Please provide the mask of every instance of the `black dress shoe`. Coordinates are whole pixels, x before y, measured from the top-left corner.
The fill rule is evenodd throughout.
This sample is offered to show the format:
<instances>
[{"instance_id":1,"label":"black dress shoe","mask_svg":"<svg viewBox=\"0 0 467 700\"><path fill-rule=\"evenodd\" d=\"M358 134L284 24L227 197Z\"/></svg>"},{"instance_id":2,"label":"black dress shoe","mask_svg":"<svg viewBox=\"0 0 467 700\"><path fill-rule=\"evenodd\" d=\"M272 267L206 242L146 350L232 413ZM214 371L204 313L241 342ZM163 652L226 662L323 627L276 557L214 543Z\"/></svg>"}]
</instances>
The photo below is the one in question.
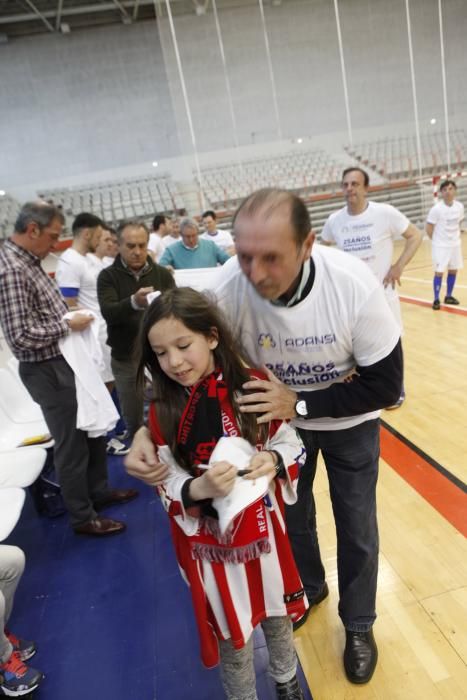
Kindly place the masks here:
<instances>
[{"instance_id":1,"label":"black dress shoe","mask_svg":"<svg viewBox=\"0 0 467 700\"><path fill-rule=\"evenodd\" d=\"M329 595L329 591L327 583L325 582L321 591L318 595L313 598L308 598L309 606L303 616L297 621L293 623L293 632L297 631L299 628L305 624L313 607L317 606L320 603Z\"/></svg>"},{"instance_id":2,"label":"black dress shoe","mask_svg":"<svg viewBox=\"0 0 467 700\"><path fill-rule=\"evenodd\" d=\"M372 629L365 632L355 632L346 630L346 644L344 654L344 666L347 677L350 682L357 684L363 684L368 682L371 678L374 672L377 662L378 656L378 652Z\"/></svg>"},{"instance_id":3,"label":"black dress shoe","mask_svg":"<svg viewBox=\"0 0 467 700\"><path fill-rule=\"evenodd\" d=\"M94 502L94 507L97 511L110 506L115 505L123 504L132 500L138 496L139 492L134 489L111 489L107 496Z\"/></svg>"},{"instance_id":4,"label":"black dress shoe","mask_svg":"<svg viewBox=\"0 0 467 700\"><path fill-rule=\"evenodd\" d=\"M74 532L77 534L102 537L121 533L126 530L126 524L122 522L107 518L96 517L95 519L74 528Z\"/></svg>"}]
</instances>

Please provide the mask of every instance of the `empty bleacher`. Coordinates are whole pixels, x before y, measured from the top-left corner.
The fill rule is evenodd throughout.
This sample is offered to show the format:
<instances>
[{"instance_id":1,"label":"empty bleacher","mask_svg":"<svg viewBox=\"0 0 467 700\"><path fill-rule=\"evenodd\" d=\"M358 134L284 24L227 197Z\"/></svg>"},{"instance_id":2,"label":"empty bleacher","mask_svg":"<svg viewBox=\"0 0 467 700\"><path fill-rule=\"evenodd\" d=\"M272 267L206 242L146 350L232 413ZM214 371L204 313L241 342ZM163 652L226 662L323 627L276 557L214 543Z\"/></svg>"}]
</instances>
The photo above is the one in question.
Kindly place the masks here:
<instances>
[{"instance_id":1,"label":"empty bleacher","mask_svg":"<svg viewBox=\"0 0 467 700\"><path fill-rule=\"evenodd\" d=\"M369 168L388 180L393 180L418 177L420 173L417 152L417 144L415 135L383 138L359 143L351 147L346 145L345 150L362 165ZM445 132L429 132L420 135L421 159L421 171L424 176L435 175L444 170L448 169ZM450 150L451 156L450 171L464 170L467 165L467 133L462 129L450 131Z\"/></svg>"},{"instance_id":2,"label":"empty bleacher","mask_svg":"<svg viewBox=\"0 0 467 700\"><path fill-rule=\"evenodd\" d=\"M78 213L86 211L97 215L109 224L118 225L121 221L131 219L143 220L152 218L157 213L164 213L168 214L179 213L184 210L184 203L173 180L168 176L143 176L120 180L100 182L90 185L84 185L79 187L44 190L38 193L40 197L62 207L64 213L68 220L75 217Z\"/></svg>"},{"instance_id":3,"label":"empty bleacher","mask_svg":"<svg viewBox=\"0 0 467 700\"><path fill-rule=\"evenodd\" d=\"M16 219L20 209L20 205L18 201L8 194L0 195L0 239L6 238L8 236L12 233Z\"/></svg>"},{"instance_id":4,"label":"empty bleacher","mask_svg":"<svg viewBox=\"0 0 467 700\"><path fill-rule=\"evenodd\" d=\"M204 196L212 207L218 209L232 209L248 194L257 189L264 187L279 187L291 190L303 195L315 192L335 191L340 185L342 170L350 164L346 159L338 160L321 149L307 151L293 152L274 157L243 161L243 163L223 165L202 169L201 173Z\"/></svg>"}]
</instances>

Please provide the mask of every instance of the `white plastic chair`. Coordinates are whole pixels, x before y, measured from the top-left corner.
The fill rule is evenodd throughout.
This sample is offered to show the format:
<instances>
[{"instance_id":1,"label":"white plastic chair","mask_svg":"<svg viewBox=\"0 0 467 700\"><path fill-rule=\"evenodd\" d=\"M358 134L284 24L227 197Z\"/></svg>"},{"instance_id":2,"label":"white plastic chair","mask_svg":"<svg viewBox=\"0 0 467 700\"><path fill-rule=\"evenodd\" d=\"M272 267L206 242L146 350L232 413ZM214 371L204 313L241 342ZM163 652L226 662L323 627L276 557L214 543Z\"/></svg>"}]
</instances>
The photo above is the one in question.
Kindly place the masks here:
<instances>
[{"instance_id":1,"label":"white plastic chair","mask_svg":"<svg viewBox=\"0 0 467 700\"><path fill-rule=\"evenodd\" d=\"M39 436L49 435L49 431L47 425L43 419L26 423L15 423L4 410L0 404L0 451L10 450L16 448L25 440ZM40 447L47 448L54 444L51 438L46 442L40 444ZM21 447L22 450L32 449L30 447ZM36 448L38 445L34 445Z\"/></svg>"},{"instance_id":2,"label":"white plastic chair","mask_svg":"<svg viewBox=\"0 0 467 700\"><path fill-rule=\"evenodd\" d=\"M38 404L34 402L22 382L18 374L15 374L11 366L5 369L0 369L0 405L14 423L28 423L36 421L43 421L43 414Z\"/></svg>"},{"instance_id":3,"label":"white plastic chair","mask_svg":"<svg viewBox=\"0 0 467 700\"><path fill-rule=\"evenodd\" d=\"M7 538L14 528L19 519L25 499L25 493L23 489L19 488L8 488L4 489L0 489L0 542Z\"/></svg>"},{"instance_id":4,"label":"white plastic chair","mask_svg":"<svg viewBox=\"0 0 467 700\"><path fill-rule=\"evenodd\" d=\"M41 472L45 463L47 455L46 449L38 447L32 447L28 448L17 448L13 450L8 450L0 453L0 489L6 488L17 487L24 488L31 485L37 479Z\"/></svg>"}]
</instances>

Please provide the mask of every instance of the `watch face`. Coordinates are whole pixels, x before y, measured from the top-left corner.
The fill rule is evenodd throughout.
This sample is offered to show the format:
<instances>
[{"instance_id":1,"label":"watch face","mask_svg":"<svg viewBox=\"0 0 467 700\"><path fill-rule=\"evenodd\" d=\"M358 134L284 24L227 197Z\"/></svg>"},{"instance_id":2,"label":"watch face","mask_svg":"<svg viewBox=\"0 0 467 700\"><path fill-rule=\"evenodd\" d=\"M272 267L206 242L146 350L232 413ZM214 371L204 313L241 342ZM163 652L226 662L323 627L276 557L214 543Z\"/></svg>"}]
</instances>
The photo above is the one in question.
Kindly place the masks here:
<instances>
[{"instance_id":1,"label":"watch face","mask_svg":"<svg viewBox=\"0 0 467 700\"><path fill-rule=\"evenodd\" d=\"M299 416L306 417L308 413L306 403L304 400L300 400L296 402L296 407L295 405L296 412Z\"/></svg>"}]
</instances>

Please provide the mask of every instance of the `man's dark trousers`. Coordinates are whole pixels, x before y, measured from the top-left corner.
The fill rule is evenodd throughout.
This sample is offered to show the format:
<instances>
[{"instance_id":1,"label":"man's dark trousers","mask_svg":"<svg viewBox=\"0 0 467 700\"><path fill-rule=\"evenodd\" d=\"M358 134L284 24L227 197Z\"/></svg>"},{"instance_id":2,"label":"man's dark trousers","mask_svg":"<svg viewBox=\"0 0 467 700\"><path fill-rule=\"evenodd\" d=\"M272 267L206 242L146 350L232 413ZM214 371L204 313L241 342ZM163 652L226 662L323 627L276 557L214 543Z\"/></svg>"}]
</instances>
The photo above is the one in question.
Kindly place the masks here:
<instances>
[{"instance_id":1,"label":"man's dark trousers","mask_svg":"<svg viewBox=\"0 0 467 700\"><path fill-rule=\"evenodd\" d=\"M299 430L307 452L307 460L300 473L298 487L298 502L286 509L287 527L295 558L307 595L312 599L322 591L325 574L321 559L316 529L316 512L312 488L316 470L318 454L321 450L327 470L331 498L337 533L337 559L339 594L339 614L346 628L352 631L365 631L370 629L376 617L375 606L377 582L379 541L376 513L376 486L378 474L380 424L377 418L347 429L331 431Z\"/></svg>"},{"instance_id":2,"label":"man's dark trousers","mask_svg":"<svg viewBox=\"0 0 467 700\"><path fill-rule=\"evenodd\" d=\"M31 396L40 405L49 430L55 442L54 449L54 461L64 501L69 513L71 524L74 528L97 517L92 503L108 495L106 452L106 442L104 437L89 438L86 432L76 428L77 410L76 391L74 373L62 356L45 361L28 363L20 362L19 367L20 376Z\"/></svg>"}]
</instances>

